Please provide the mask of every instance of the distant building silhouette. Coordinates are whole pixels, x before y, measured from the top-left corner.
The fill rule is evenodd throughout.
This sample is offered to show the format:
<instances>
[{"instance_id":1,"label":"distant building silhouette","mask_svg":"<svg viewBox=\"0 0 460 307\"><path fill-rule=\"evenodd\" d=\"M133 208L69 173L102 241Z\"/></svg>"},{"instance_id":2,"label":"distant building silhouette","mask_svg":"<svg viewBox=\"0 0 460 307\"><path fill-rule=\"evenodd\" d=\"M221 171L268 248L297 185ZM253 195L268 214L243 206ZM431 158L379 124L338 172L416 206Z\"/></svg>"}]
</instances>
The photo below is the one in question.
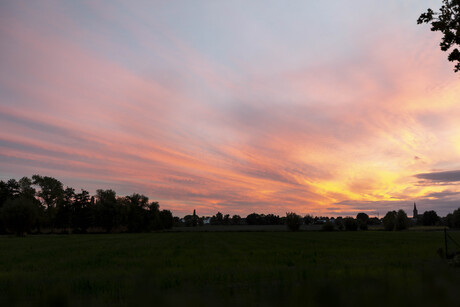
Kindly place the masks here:
<instances>
[{"instance_id":1,"label":"distant building silhouette","mask_svg":"<svg viewBox=\"0 0 460 307\"><path fill-rule=\"evenodd\" d=\"M415 201L414 203L413 214L412 220L415 222L417 222L417 220L421 220L423 216L424 215L419 215L418 212Z\"/></svg>"}]
</instances>

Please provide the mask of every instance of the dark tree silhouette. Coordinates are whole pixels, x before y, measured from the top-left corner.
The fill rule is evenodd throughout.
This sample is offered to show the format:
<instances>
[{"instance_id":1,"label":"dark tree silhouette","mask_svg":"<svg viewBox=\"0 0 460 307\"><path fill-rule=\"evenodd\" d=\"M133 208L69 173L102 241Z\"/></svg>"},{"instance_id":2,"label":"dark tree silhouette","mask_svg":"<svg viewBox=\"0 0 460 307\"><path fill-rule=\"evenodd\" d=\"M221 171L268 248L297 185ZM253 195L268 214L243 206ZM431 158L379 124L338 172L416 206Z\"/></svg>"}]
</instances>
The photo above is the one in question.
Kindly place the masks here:
<instances>
[{"instance_id":1,"label":"dark tree silhouette","mask_svg":"<svg viewBox=\"0 0 460 307\"><path fill-rule=\"evenodd\" d=\"M117 225L117 209L116 192L112 190L107 190L97 189L96 194L97 201L95 205L95 214L96 226L103 228L107 232L111 232L113 228Z\"/></svg>"},{"instance_id":2,"label":"dark tree silhouette","mask_svg":"<svg viewBox=\"0 0 460 307\"><path fill-rule=\"evenodd\" d=\"M453 211L451 218L451 227L459 229L460 227L460 208L457 208L459 209Z\"/></svg>"},{"instance_id":3,"label":"dark tree silhouette","mask_svg":"<svg viewBox=\"0 0 460 307\"><path fill-rule=\"evenodd\" d=\"M174 221L172 213L170 210L161 210L160 212L160 216L162 227L162 228L167 229L169 229L173 227Z\"/></svg>"},{"instance_id":4,"label":"dark tree silhouette","mask_svg":"<svg viewBox=\"0 0 460 307\"><path fill-rule=\"evenodd\" d=\"M63 184L58 180L54 178L46 176L32 175L33 183L40 187L40 191L38 191L37 196L41 199L43 204L46 208L45 215L45 222L50 228L52 233L54 230L57 212L56 206L58 201L64 196Z\"/></svg>"},{"instance_id":5,"label":"dark tree silhouette","mask_svg":"<svg viewBox=\"0 0 460 307\"><path fill-rule=\"evenodd\" d=\"M440 220L440 219L436 212L432 210L430 211L425 211L422 217L422 221L423 225L428 226L432 226L437 224Z\"/></svg>"},{"instance_id":6,"label":"dark tree silhouette","mask_svg":"<svg viewBox=\"0 0 460 307\"><path fill-rule=\"evenodd\" d=\"M368 225L377 225L381 224L381 222L379 218L375 217L371 218L370 218L368 222Z\"/></svg>"},{"instance_id":7,"label":"dark tree silhouette","mask_svg":"<svg viewBox=\"0 0 460 307\"><path fill-rule=\"evenodd\" d=\"M282 222L279 216L277 215L272 214L268 214L264 216L264 220L263 223L267 225L277 225L282 224Z\"/></svg>"},{"instance_id":8,"label":"dark tree silhouette","mask_svg":"<svg viewBox=\"0 0 460 307\"><path fill-rule=\"evenodd\" d=\"M356 218L358 222L359 228L362 230L366 230L368 229L369 217L366 213L361 213L363 212L359 213L358 213Z\"/></svg>"},{"instance_id":9,"label":"dark tree silhouette","mask_svg":"<svg viewBox=\"0 0 460 307\"><path fill-rule=\"evenodd\" d=\"M313 224L314 223L314 219L312 215L306 214L308 215L305 215L304 219L304 223L307 225Z\"/></svg>"},{"instance_id":10,"label":"dark tree silhouette","mask_svg":"<svg viewBox=\"0 0 460 307\"><path fill-rule=\"evenodd\" d=\"M351 217L345 217L343 220L343 225L344 223L345 230L350 231L356 231L358 228L358 221L355 219Z\"/></svg>"},{"instance_id":11,"label":"dark tree silhouette","mask_svg":"<svg viewBox=\"0 0 460 307\"><path fill-rule=\"evenodd\" d=\"M197 226L195 222L194 224L194 216L192 215L185 215L183 219L186 227L193 227Z\"/></svg>"},{"instance_id":12,"label":"dark tree silhouette","mask_svg":"<svg viewBox=\"0 0 460 307\"><path fill-rule=\"evenodd\" d=\"M340 216L335 219L335 224L339 230L343 230L344 229L344 225L343 218Z\"/></svg>"},{"instance_id":13,"label":"dark tree silhouette","mask_svg":"<svg viewBox=\"0 0 460 307\"><path fill-rule=\"evenodd\" d=\"M211 217L210 224L213 225L222 225L223 223L223 214L221 212L217 212L215 216Z\"/></svg>"},{"instance_id":14,"label":"dark tree silhouette","mask_svg":"<svg viewBox=\"0 0 460 307\"><path fill-rule=\"evenodd\" d=\"M232 218L232 224L235 225L239 225L241 222L241 217L238 215L233 215Z\"/></svg>"},{"instance_id":15,"label":"dark tree silhouette","mask_svg":"<svg viewBox=\"0 0 460 307\"><path fill-rule=\"evenodd\" d=\"M395 211L389 211L382 220L384 227L385 230L390 231L395 230L397 212Z\"/></svg>"},{"instance_id":16,"label":"dark tree silhouette","mask_svg":"<svg viewBox=\"0 0 460 307\"><path fill-rule=\"evenodd\" d=\"M302 217L293 212L287 212L286 215L286 224L289 230L294 231L295 231L299 230L300 226L302 223Z\"/></svg>"},{"instance_id":17,"label":"dark tree silhouette","mask_svg":"<svg viewBox=\"0 0 460 307\"><path fill-rule=\"evenodd\" d=\"M9 199L14 199L18 197L19 197L20 189L19 183L14 179L11 179L6 182L2 181L0 181L0 208L2 207L5 202Z\"/></svg>"},{"instance_id":18,"label":"dark tree silhouette","mask_svg":"<svg viewBox=\"0 0 460 307\"><path fill-rule=\"evenodd\" d=\"M72 206L72 228L74 232L81 233L86 233L88 228L93 224L93 207L94 207L91 203L89 193L88 191L82 189L80 193L76 194L75 197L74 202Z\"/></svg>"},{"instance_id":19,"label":"dark tree silhouette","mask_svg":"<svg viewBox=\"0 0 460 307\"><path fill-rule=\"evenodd\" d=\"M97 190L96 198L89 195L88 191L83 190L77 194L73 188L68 187L64 190L61 182L55 178L44 176L34 175L32 180L26 176L17 181L13 179L6 182L0 180L0 233L7 233L7 229L20 235L33 229L40 233L41 226L46 226L50 228L52 233L55 225L63 232L68 232L71 228L74 233L86 233L91 226L104 229L107 233L115 229L119 231L140 232L165 229L173 227L174 219L170 210L160 210L158 202L149 202L148 197L140 194L134 194L124 197L117 197L114 190ZM41 188L37 192L33 186L36 184ZM194 214L200 223L204 222ZM7 208L3 210L7 203Z\"/></svg>"},{"instance_id":20,"label":"dark tree silhouette","mask_svg":"<svg viewBox=\"0 0 460 307\"><path fill-rule=\"evenodd\" d=\"M260 225L261 223L261 216L259 214L255 213L250 213L246 218L246 223L249 225Z\"/></svg>"},{"instance_id":21,"label":"dark tree silhouette","mask_svg":"<svg viewBox=\"0 0 460 307\"><path fill-rule=\"evenodd\" d=\"M37 204L34 198L23 196L21 197L7 200L3 206L0 210L0 216L3 222L7 229L15 233L16 235L21 236L28 232L30 233L35 222L36 222L37 212Z\"/></svg>"},{"instance_id":22,"label":"dark tree silhouette","mask_svg":"<svg viewBox=\"0 0 460 307\"><path fill-rule=\"evenodd\" d=\"M32 175L33 183L39 186L41 190L37 194L38 197L42 198L43 202L47 207L51 207L55 206L59 198L63 197L64 194L63 185L60 181L54 178L46 176Z\"/></svg>"},{"instance_id":23,"label":"dark tree silhouette","mask_svg":"<svg viewBox=\"0 0 460 307\"><path fill-rule=\"evenodd\" d=\"M19 195L22 196L29 198L34 198L36 192L35 188L32 187L33 183L31 179L27 177L24 177L20 179L18 183L19 191Z\"/></svg>"},{"instance_id":24,"label":"dark tree silhouette","mask_svg":"<svg viewBox=\"0 0 460 307\"><path fill-rule=\"evenodd\" d=\"M225 214L223 218L223 225L229 225L230 223L230 216L229 214Z\"/></svg>"},{"instance_id":25,"label":"dark tree silhouette","mask_svg":"<svg viewBox=\"0 0 460 307\"><path fill-rule=\"evenodd\" d=\"M163 228L163 224L161 220L160 213L160 207L158 202L151 202L149 206L148 217L149 215L149 230L159 230Z\"/></svg>"},{"instance_id":26,"label":"dark tree silhouette","mask_svg":"<svg viewBox=\"0 0 460 307\"><path fill-rule=\"evenodd\" d=\"M127 226L129 232L137 232L146 231L149 227L149 223L148 210L149 200L147 196L135 193L131 195L124 198L120 199L120 202L124 204L125 214L126 221L124 221Z\"/></svg>"},{"instance_id":27,"label":"dark tree silhouette","mask_svg":"<svg viewBox=\"0 0 460 307\"><path fill-rule=\"evenodd\" d=\"M409 226L409 220L405 211L400 209L400 211L399 209L396 215L395 227L396 231L397 229L398 231L407 229Z\"/></svg>"},{"instance_id":28,"label":"dark tree silhouette","mask_svg":"<svg viewBox=\"0 0 460 307\"><path fill-rule=\"evenodd\" d=\"M447 51L452 48L453 48L448 56L448 60L455 63L454 71L457 72L460 70L460 52L456 46L460 46L460 0L442 0L443 4L438 13L429 8L425 13L421 14L417 21L418 24L427 23L431 23L431 31L440 31L443 35L440 45L442 51Z\"/></svg>"},{"instance_id":29,"label":"dark tree silhouette","mask_svg":"<svg viewBox=\"0 0 460 307\"><path fill-rule=\"evenodd\" d=\"M197 225L203 226L203 219L198 217L197 213L196 215L196 210L194 209L192 215L188 215L184 216L184 220L186 228L187 227L194 227L199 226Z\"/></svg>"},{"instance_id":30,"label":"dark tree silhouette","mask_svg":"<svg viewBox=\"0 0 460 307\"><path fill-rule=\"evenodd\" d=\"M63 197L59 198L56 205L56 219L55 223L57 228L60 228L62 232L67 232L71 225L72 210L72 206L75 200L75 189L68 187L64 190Z\"/></svg>"}]
</instances>

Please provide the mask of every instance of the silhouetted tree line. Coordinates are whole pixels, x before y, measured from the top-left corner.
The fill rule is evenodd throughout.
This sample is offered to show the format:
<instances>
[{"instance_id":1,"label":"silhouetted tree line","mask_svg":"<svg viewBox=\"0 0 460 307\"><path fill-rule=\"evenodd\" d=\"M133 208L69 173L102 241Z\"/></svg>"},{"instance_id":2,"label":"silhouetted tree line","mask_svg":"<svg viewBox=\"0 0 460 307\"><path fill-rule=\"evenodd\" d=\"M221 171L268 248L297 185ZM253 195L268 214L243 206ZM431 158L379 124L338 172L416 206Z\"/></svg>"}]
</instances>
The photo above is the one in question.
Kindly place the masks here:
<instances>
[{"instance_id":1,"label":"silhouetted tree line","mask_svg":"<svg viewBox=\"0 0 460 307\"><path fill-rule=\"evenodd\" d=\"M247 216L243 218L239 215L222 214L221 212L218 212L214 215L210 217L201 217L197 216L194 209L193 215L187 215L183 218L183 222L178 225L183 226L191 227L198 226L202 226L205 224L205 220L211 225L243 225L241 224L250 225L283 225L286 221L286 217L280 217L279 215L269 214L265 215L265 214L252 213Z\"/></svg>"},{"instance_id":2,"label":"silhouetted tree line","mask_svg":"<svg viewBox=\"0 0 460 307\"><path fill-rule=\"evenodd\" d=\"M79 193L69 187L64 188L60 181L51 177L35 175L30 178L24 177L19 180L11 179L7 181L0 181L0 233L12 232L18 235L35 232L62 232L85 233L89 231L105 231L144 232L169 228L176 226L201 226L207 223L214 225L285 225L292 231L298 230L302 224L309 225L321 225L323 231L341 230L352 231L367 230L369 225L377 225L382 223L385 230L403 230L414 225L424 225L428 226L439 225L455 228L460 228L460 208L442 218L433 210L427 211L415 219L409 219L403 210L389 211L381 220L375 217L371 218L365 213L360 213L355 217L332 217L307 215L303 218L293 212L288 212L284 218L273 214L262 214L252 213L242 219L239 215L232 215L219 213L209 218L197 216L195 209L192 215L185 216L182 220L177 217L173 217L169 210L160 210L158 202L150 202L147 196L140 194L134 194L123 197L117 196L115 191L98 189L95 196L90 196L88 191L82 189Z\"/></svg>"},{"instance_id":3,"label":"silhouetted tree line","mask_svg":"<svg viewBox=\"0 0 460 307\"><path fill-rule=\"evenodd\" d=\"M263 214L251 213L253 214L249 214L246 218L246 223L249 225L282 225L286 223L285 218L283 218L277 215L271 214L266 214L268 215Z\"/></svg>"},{"instance_id":4,"label":"silhouetted tree line","mask_svg":"<svg viewBox=\"0 0 460 307\"><path fill-rule=\"evenodd\" d=\"M62 232L85 233L91 230L102 230L106 232L118 231L135 232L143 232L171 228L174 223L172 213L168 210L160 210L158 202L150 202L147 196L138 194L122 197L117 196L115 191L98 189L95 196L90 196L88 191L82 189L79 193L69 187L64 188L60 181L52 177L33 175L32 178L24 177L19 180L11 179L5 182L0 180L0 233L12 232L18 235L35 232L40 233L46 230L52 233L57 231Z\"/></svg>"},{"instance_id":5,"label":"silhouetted tree line","mask_svg":"<svg viewBox=\"0 0 460 307\"><path fill-rule=\"evenodd\" d=\"M321 225L321 229L324 231L343 230L347 231L368 230L369 226L383 224L384 230L403 230L415 225L436 226L446 226L452 228L460 228L460 208L452 213L443 218L439 217L435 211L427 211L416 219L409 219L404 210L390 211L381 219L374 217L369 217L369 215L363 212L357 214L355 218L349 216L345 217L335 217L305 215L303 218L293 212L288 212L284 218L273 214L263 214L251 213L246 218L242 218L238 215L231 216L228 214L225 215L220 212L211 217L198 217L194 209L193 215L187 215L181 222L178 217L174 226L202 226L206 223L214 225L285 225L292 231L299 230L302 224L309 225Z\"/></svg>"}]
</instances>

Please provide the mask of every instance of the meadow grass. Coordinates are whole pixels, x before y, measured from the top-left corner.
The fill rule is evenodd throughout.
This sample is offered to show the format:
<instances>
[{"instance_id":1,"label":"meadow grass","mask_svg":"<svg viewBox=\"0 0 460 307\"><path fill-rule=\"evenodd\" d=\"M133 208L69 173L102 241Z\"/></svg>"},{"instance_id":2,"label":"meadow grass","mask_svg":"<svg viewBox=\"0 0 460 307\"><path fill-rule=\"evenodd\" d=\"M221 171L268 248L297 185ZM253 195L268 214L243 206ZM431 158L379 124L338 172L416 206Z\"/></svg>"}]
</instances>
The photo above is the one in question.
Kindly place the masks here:
<instances>
[{"instance_id":1,"label":"meadow grass","mask_svg":"<svg viewBox=\"0 0 460 307\"><path fill-rule=\"evenodd\" d=\"M364 232L173 232L137 234L51 235L16 237L0 237L0 306L99 306L103 305L118 306L152 305L169 306L249 306L299 304L311 306L354 306L362 304L377 306L440 305L458 305L458 290L460 286L460 269L448 266L437 254L437 249L443 246L443 233L415 231L397 232L370 231ZM460 238L460 233L452 233L453 237Z\"/></svg>"}]
</instances>

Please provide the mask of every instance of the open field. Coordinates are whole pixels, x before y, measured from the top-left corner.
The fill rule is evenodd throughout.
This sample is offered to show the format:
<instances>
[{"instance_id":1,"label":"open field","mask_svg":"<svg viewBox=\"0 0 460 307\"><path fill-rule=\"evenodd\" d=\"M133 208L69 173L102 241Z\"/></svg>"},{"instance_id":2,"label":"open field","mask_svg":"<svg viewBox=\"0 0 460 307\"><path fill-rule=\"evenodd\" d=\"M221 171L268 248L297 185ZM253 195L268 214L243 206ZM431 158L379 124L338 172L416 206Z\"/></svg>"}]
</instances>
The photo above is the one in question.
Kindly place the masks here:
<instances>
[{"instance_id":1,"label":"open field","mask_svg":"<svg viewBox=\"0 0 460 307\"><path fill-rule=\"evenodd\" d=\"M460 269L445 265L435 251L443 245L443 232L394 232L371 231L367 232L187 232L99 235L45 235L20 238L0 237L0 306L28 305L55 306L95 306L104 305L117 306L142 304L172 306L182 304L188 306L252 306L269 305L350 306L354 305L389 306L419 305L424 306L458 305L458 290L460 286ZM459 232L451 234L456 238L460 238Z\"/></svg>"}]
</instances>

